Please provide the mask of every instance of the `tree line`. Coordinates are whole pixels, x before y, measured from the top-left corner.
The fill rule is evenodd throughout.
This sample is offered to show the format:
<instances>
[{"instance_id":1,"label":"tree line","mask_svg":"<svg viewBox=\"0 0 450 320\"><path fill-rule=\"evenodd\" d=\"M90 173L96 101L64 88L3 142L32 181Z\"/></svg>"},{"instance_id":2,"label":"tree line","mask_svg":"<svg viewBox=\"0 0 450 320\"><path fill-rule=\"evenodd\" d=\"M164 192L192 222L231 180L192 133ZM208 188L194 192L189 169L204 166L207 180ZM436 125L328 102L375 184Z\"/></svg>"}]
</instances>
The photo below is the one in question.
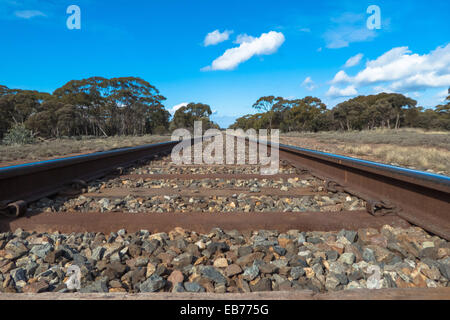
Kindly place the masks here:
<instances>
[{"instance_id":1,"label":"tree line","mask_svg":"<svg viewBox=\"0 0 450 320\"><path fill-rule=\"evenodd\" d=\"M330 109L318 98L309 96L302 99L291 100L273 96L267 96L259 98L252 107L259 112L255 114L249 114L236 119L235 123L229 127L233 129L241 128L245 130L250 128L259 129L279 129L283 132L296 131L311 131L358 130L380 128L391 128L410 127L440 130L450 130L450 87L445 104L439 105L432 109L426 109L417 105L417 101L401 94L393 93L382 93L375 95L359 96L343 102Z\"/></svg>"},{"instance_id":2,"label":"tree line","mask_svg":"<svg viewBox=\"0 0 450 320\"><path fill-rule=\"evenodd\" d=\"M13 126L20 125L42 137L79 136L83 135L102 136L125 135L162 134L180 127L189 128L195 120L203 121L206 128L218 126L208 119L212 112L210 106L202 103L191 103L184 107L177 110L172 119L169 112L164 108L163 101L167 99L162 96L157 88L142 79L134 77L126 77L109 79L101 77L92 77L87 79L70 81L61 87L55 90L52 94L30 90L10 89L5 86L0 86L0 140Z\"/></svg>"},{"instance_id":3,"label":"tree line","mask_svg":"<svg viewBox=\"0 0 450 320\"><path fill-rule=\"evenodd\" d=\"M170 132L178 128L193 128L194 121L202 121L204 129L220 127L209 119L212 113L209 105L201 103L191 103L177 110L172 117L163 104L165 97L161 95L158 89L141 78L131 77L114 78L92 77L86 79L70 81L50 94L31 90L12 89L0 85L0 140L13 127L19 125L44 138L54 137L91 135L97 136L159 134ZM363 130L363 129L412 127L439 130L450 130L450 90L445 104L439 105L432 109L426 109L417 105L417 101L401 94L389 93L356 97L343 102L330 109L318 98L309 96L301 99L288 99L272 96L261 97L253 104L253 108L259 112L238 118L229 128L255 129L270 128L279 129L283 132L296 131Z\"/></svg>"}]
</instances>

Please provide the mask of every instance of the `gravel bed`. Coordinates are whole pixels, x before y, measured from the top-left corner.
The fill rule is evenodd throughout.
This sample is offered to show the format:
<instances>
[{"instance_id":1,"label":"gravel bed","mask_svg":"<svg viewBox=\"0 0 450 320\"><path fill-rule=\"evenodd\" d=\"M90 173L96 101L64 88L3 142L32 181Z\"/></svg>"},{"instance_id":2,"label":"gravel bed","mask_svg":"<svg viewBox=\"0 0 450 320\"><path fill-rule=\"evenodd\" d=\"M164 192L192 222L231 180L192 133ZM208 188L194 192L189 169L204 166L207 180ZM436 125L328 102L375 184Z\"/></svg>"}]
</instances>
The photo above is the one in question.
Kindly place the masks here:
<instances>
[{"instance_id":1,"label":"gravel bed","mask_svg":"<svg viewBox=\"0 0 450 320\"><path fill-rule=\"evenodd\" d=\"M129 195L124 198L92 198L81 195L76 198L57 197L54 199L44 198L30 205L28 211L60 212L75 211L83 212L96 211L124 211L132 213L145 212L228 212L261 212L280 211L287 212L326 211L361 210L365 208L365 201L344 193L330 193L326 196L309 196L289 197L262 195L264 196L256 196L249 193L238 193L230 197L220 196L207 197L203 196L190 197L177 195L170 195L146 197Z\"/></svg>"},{"instance_id":2,"label":"gravel bed","mask_svg":"<svg viewBox=\"0 0 450 320\"><path fill-rule=\"evenodd\" d=\"M223 174L260 174L261 170L261 166L241 166L237 165L233 166L213 166L215 167L204 165L206 166L177 166L173 164L164 167L160 167L153 165L149 167L132 168L126 171L127 174L212 174L216 173ZM288 168L284 168L280 167L278 173L283 174L294 174L298 172L298 170L292 167Z\"/></svg>"},{"instance_id":3,"label":"gravel bed","mask_svg":"<svg viewBox=\"0 0 450 320\"><path fill-rule=\"evenodd\" d=\"M204 179L155 179L148 178L144 179L124 179L119 177L108 181L96 181L89 183L87 192L96 192L106 188L175 188L191 189L202 188L216 189L233 188L258 188L267 187L280 189L283 191L287 191L291 188L313 187L324 186L323 181L316 179L301 179L297 177L285 179L282 178L274 180L269 178L259 179L246 179L242 178L230 179L219 179L221 178L211 179L206 178Z\"/></svg>"},{"instance_id":4,"label":"gravel bed","mask_svg":"<svg viewBox=\"0 0 450 320\"><path fill-rule=\"evenodd\" d=\"M385 225L380 231L374 229L344 230L337 232L300 232L294 229L284 233L266 230L242 233L235 230L225 231L215 228L208 234L200 234L179 228L167 233L150 234L146 229L135 233L128 233L124 230L106 235L99 233L29 233L20 229L0 234L0 292L125 292L241 292L301 290L308 289L321 292L360 288L394 288L425 287L432 288L449 286L450 270L450 243L428 233L419 228L399 229ZM69 289L78 277L73 268L80 268L80 289Z\"/></svg>"}]
</instances>

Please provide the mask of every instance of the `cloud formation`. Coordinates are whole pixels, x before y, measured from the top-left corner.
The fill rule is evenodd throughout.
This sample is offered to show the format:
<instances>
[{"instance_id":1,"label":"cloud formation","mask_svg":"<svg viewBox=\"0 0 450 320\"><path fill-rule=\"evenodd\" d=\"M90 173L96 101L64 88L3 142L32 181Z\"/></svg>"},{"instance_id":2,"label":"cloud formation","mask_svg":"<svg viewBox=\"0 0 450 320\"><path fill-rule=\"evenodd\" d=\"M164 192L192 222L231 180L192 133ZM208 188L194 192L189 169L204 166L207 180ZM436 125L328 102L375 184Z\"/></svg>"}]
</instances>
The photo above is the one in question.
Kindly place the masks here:
<instances>
[{"instance_id":1,"label":"cloud formation","mask_svg":"<svg viewBox=\"0 0 450 320\"><path fill-rule=\"evenodd\" d=\"M302 86L306 88L308 91L312 91L313 90L317 87L314 81L313 81L310 76L306 77L304 81L302 82Z\"/></svg>"},{"instance_id":2,"label":"cloud formation","mask_svg":"<svg viewBox=\"0 0 450 320\"><path fill-rule=\"evenodd\" d=\"M325 95L331 98L346 97L348 97L356 95L358 93L356 89L353 85L350 85L345 88L341 89L334 86L331 86Z\"/></svg>"},{"instance_id":3,"label":"cloud formation","mask_svg":"<svg viewBox=\"0 0 450 320\"><path fill-rule=\"evenodd\" d=\"M256 55L267 55L275 53L282 44L284 43L285 39L284 35L280 32L270 31L270 32L261 34L261 37L250 39L248 38L237 47L227 49L224 54L214 60L211 65L201 69L202 71L219 70L233 70L241 63L246 61Z\"/></svg>"},{"instance_id":4,"label":"cloud formation","mask_svg":"<svg viewBox=\"0 0 450 320\"><path fill-rule=\"evenodd\" d=\"M226 30L223 32L221 33L218 29L207 34L204 40L204 46L207 47L205 46L215 45L224 41L228 40L231 33L232 35L233 31Z\"/></svg>"},{"instance_id":5,"label":"cloud formation","mask_svg":"<svg viewBox=\"0 0 450 320\"><path fill-rule=\"evenodd\" d=\"M331 82L332 84L345 83L360 86L383 83L387 83L390 89L401 92L414 91L420 91L429 88L433 88L446 87L450 86L450 43L443 47L439 47L427 54L420 55L412 52L406 47L397 47L388 51L376 59L367 62L365 68L352 77L346 74L345 71L339 71Z\"/></svg>"},{"instance_id":6,"label":"cloud formation","mask_svg":"<svg viewBox=\"0 0 450 320\"><path fill-rule=\"evenodd\" d=\"M251 42L255 40L255 37L247 35L246 33L242 34L239 34L234 42L234 43L239 44L246 42Z\"/></svg>"},{"instance_id":7,"label":"cloud formation","mask_svg":"<svg viewBox=\"0 0 450 320\"><path fill-rule=\"evenodd\" d=\"M348 59L345 64L345 67L352 67L358 65L363 57L363 54L361 53L358 54Z\"/></svg>"},{"instance_id":8,"label":"cloud formation","mask_svg":"<svg viewBox=\"0 0 450 320\"><path fill-rule=\"evenodd\" d=\"M183 102L183 103L178 104L174 106L170 109L169 108L169 113L172 115L174 115L176 111L182 107L187 106L188 104L187 102Z\"/></svg>"},{"instance_id":9,"label":"cloud formation","mask_svg":"<svg viewBox=\"0 0 450 320\"><path fill-rule=\"evenodd\" d=\"M20 17L18 18L29 19L34 17L41 16L46 17L46 15L42 12L38 10L23 10L21 11L16 11L14 12L15 16Z\"/></svg>"}]
</instances>

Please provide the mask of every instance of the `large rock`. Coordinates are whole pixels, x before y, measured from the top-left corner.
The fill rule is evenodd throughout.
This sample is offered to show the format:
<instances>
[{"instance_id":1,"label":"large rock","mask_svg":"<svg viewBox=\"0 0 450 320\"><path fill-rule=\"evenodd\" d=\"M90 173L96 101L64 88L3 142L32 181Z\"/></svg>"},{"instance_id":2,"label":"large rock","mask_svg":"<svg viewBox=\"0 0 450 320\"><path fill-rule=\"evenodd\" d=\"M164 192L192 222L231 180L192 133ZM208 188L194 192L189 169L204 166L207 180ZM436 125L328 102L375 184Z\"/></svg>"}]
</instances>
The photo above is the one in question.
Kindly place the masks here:
<instances>
[{"instance_id":1,"label":"large rock","mask_svg":"<svg viewBox=\"0 0 450 320\"><path fill-rule=\"evenodd\" d=\"M331 274L326 277L325 286L325 288L328 290L335 290L336 288L340 283L340 281L335 275Z\"/></svg>"},{"instance_id":2,"label":"large rock","mask_svg":"<svg viewBox=\"0 0 450 320\"><path fill-rule=\"evenodd\" d=\"M219 258L215 260L213 264L215 266L213 267L220 268L226 268L228 266L228 262L226 258Z\"/></svg>"},{"instance_id":3,"label":"large rock","mask_svg":"<svg viewBox=\"0 0 450 320\"><path fill-rule=\"evenodd\" d=\"M240 265L241 267L246 266L253 263L255 259L261 259L264 255L264 253L260 252L255 252L241 257L237 259L236 264Z\"/></svg>"},{"instance_id":4,"label":"large rock","mask_svg":"<svg viewBox=\"0 0 450 320\"><path fill-rule=\"evenodd\" d=\"M227 281L226 279L218 270L211 266L201 266L200 269L201 274L206 278L217 283L226 283Z\"/></svg>"},{"instance_id":5,"label":"large rock","mask_svg":"<svg viewBox=\"0 0 450 320\"><path fill-rule=\"evenodd\" d=\"M48 288L49 287L48 283L43 280L42 280L29 284L28 284L21 290L25 293L38 293L45 292Z\"/></svg>"},{"instance_id":6,"label":"large rock","mask_svg":"<svg viewBox=\"0 0 450 320\"><path fill-rule=\"evenodd\" d=\"M88 293L92 292L97 293L104 293L108 292L107 281L107 279L105 278L101 278L90 284L80 289L80 292L83 293Z\"/></svg>"},{"instance_id":7,"label":"large rock","mask_svg":"<svg viewBox=\"0 0 450 320\"><path fill-rule=\"evenodd\" d=\"M229 246L226 243L222 242L213 242L208 245L207 246L206 248L213 254L217 251L224 252L229 250Z\"/></svg>"},{"instance_id":8,"label":"large rock","mask_svg":"<svg viewBox=\"0 0 450 320\"><path fill-rule=\"evenodd\" d=\"M140 291L143 292L155 292L161 289L165 286L166 282L163 278L157 275L152 275L145 281L139 286Z\"/></svg>"},{"instance_id":9,"label":"large rock","mask_svg":"<svg viewBox=\"0 0 450 320\"><path fill-rule=\"evenodd\" d=\"M296 280L300 277L305 275L305 271L304 271L303 267L292 267L290 271L290 276L295 280Z\"/></svg>"},{"instance_id":10,"label":"large rock","mask_svg":"<svg viewBox=\"0 0 450 320\"><path fill-rule=\"evenodd\" d=\"M106 269L103 273L103 275L108 277L108 279L113 280L111 279L119 278L126 272L127 268L127 266L122 264L118 262L109 263Z\"/></svg>"},{"instance_id":11,"label":"large rock","mask_svg":"<svg viewBox=\"0 0 450 320\"><path fill-rule=\"evenodd\" d=\"M271 274L278 271L279 269L280 268L271 263L265 263L259 266L259 268L260 272L266 274Z\"/></svg>"},{"instance_id":12,"label":"large rock","mask_svg":"<svg viewBox=\"0 0 450 320\"><path fill-rule=\"evenodd\" d=\"M26 270L23 268L16 268L10 272L11 276L15 283L19 282L20 281L27 281Z\"/></svg>"},{"instance_id":13,"label":"large rock","mask_svg":"<svg viewBox=\"0 0 450 320\"><path fill-rule=\"evenodd\" d=\"M439 270L442 275L448 280L450 280L450 264L443 263L439 263Z\"/></svg>"},{"instance_id":14,"label":"large rock","mask_svg":"<svg viewBox=\"0 0 450 320\"><path fill-rule=\"evenodd\" d=\"M5 257L8 259L17 259L21 257L27 253L28 252L28 248L21 242L16 240L11 240L6 244L5 249L6 253Z\"/></svg>"},{"instance_id":15,"label":"large rock","mask_svg":"<svg viewBox=\"0 0 450 320\"><path fill-rule=\"evenodd\" d=\"M364 261L369 262L376 262L376 259L375 254L373 250L369 248L364 248L362 256Z\"/></svg>"},{"instance_id":16,"label":"large rock","mask_svg":"<svg viewBox=\"0 0 450 320\"><path fill-rule=\"evenodd\" d=\"M92 251L91 258L95 261L101 260L103 257L103 255L106 250L104 247L98 246Z\"/></svg>"},{"instance_id":17,"label":"large rock","mask_svg":"<svg viewBox=\"0 0 450 320\"><path fill-rule=\"evenodd\" d=\"M45 243L47 244L37 245L33 246L31 250L30 251L31 253L36 255L40 258L44 259L49 252L53 250L53 245L49 243Z\"/></svg>"},{"instance_id":18,"label":"large rock","mask_svg":"<svg viewBox=\"0 0 450 320\"><path fill-rule=\"evenodd\" d=\"M187 266L193 263L193 258L192 254L188 253L184 253L174 258L173 259L171 262L174 267L179 269Z\"/></svg>"},{"instance_id":19,"label":"large rock","mask_svg":"<svg viewBox=\"0 0 450 320\"><path fill-rule=\"evenodd\" d=\"M350 265L354 263L355 261L355 255L353 253L347 252L341 255L338 260L339 261L345 264Z\"/></svg>"},{"instance_id":20,"label":"large rock","mask_svg":"<svg viewBox=\"0 0 450 320\"><path fill-rule=\"evenodd\" d=\"M252 266L245 269L243 275L243 279L247 281L251 281L256 278L259 274L259 268L257 265L253 264Z\"/></svg>"},{"instance_id":21,"label":"large rock","mask_svg":"<svg viewBox=\"0 0 450 320\"><path fill-rule=\"evenodd\" d=\"M224 272L227 277L231 277L242 272L242 270L240 266L236 264L231 264L226 268Z\"/></svg>"},{"instance_id":22,"label":"large rock","mask_svg":"<svg viewBox=\"0 0 450 320\"><path fill-rule=\"evenodd\" d=\"M196 293L201 292L205 292L205 288L204 288L199 284L196 282L185 282L184 285L185 290L188 292L194 292Z\"/></svg>"},{"instance_id":23,"label":"large rock","mask_svg":"<svg viewBox=\"0 0 450 320\"><path fill-rule=\"evenodd\" d=\"M258 281L258 282L254 284L250 284L250 289L252 292L265 291L271 291L272 289L272 284L270 279L266 278L263 278Z\"/></svg>"},{"instance_id":24,"label":"large rock","mask_svg":"<svg viewBox=\"0 0 450 320\"><path fill-rule=\"evenodd\" d=\"M59 249L58 250L52 251L51 251L45 256L44 261L50 264L54 264L58 259L64 255L64 251Z\"/></svg>"},{"instance_id":25,"label":"large rock","mask_svg":"<svg viewBox=\"0 0 450 320\"><path fill-rule=\"evenodd\" d=\"M167 280L174 286L178 283L182 283L184 280L184 276L182 272L178 270L174 270L170 275Z\"/></svg>"},{"instance_id":26,"label":"large rock","mask_svg":"<svg viewBox=\"0 0 450 320\"><path fill-rule=\"evenodd\" d=\"M240 246L237 251L238 251L238 257L243 257L248 255L252 253L253 251L252 247L250 246Z\"/></svg>"},{"instance_id":27,"label":"large rock","mask_svg":"<svg viewBox=\"0 0 450 320\"><path fill-rule=\"evenodd\" d=\"M104 249L105 247L105 251L103 254L103 259L108 259L110 256L119 251L123 248L123 244L116 242L112 242L114 243L109 243L105 244Z\"/></svg>"}]
</instances>

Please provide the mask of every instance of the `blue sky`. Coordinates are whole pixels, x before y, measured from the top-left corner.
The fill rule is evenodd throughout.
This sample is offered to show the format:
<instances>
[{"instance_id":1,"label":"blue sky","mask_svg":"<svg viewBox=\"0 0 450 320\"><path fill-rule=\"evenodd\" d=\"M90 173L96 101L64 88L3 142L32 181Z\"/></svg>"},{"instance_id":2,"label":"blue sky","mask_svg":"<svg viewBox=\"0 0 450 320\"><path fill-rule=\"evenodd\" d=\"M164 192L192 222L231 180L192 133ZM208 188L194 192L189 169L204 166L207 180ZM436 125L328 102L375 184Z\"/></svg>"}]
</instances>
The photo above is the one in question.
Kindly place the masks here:
<instances>
[{"instance_id":1,"label":"blue sky","mask_svg":"<svg viewBox=\"0 0 450 320\"><path fill-rule=\"evenodd\" d=\"M13 88L32 89L50 92L71 80L97 76L110 77L139 76L156 86L167 99L164 104L169 109L186 102L200 102L209 104L215 112L213 119L223 126L230 125L235 117L254 112L251 106L260 96L273 95L289 98L301 98L308 95L318 96L331 108L337 103L360 94L372 94L384 91L403 93L417 100L419 105L430 107L441 102L450 83L450 18L450 2L445 0L409 1L287 1L243 0L237 1L195 0L97 1L91 0L28 0L22 1L0 0L0 84ZM65 12L69 5L77 5L81 10L81 30L69 30L65 23L70 15ZM381 29L368 30L365 22L371 15L366 12L369 5L378 5L381 15Z\"/></svg>"}]
</instances>

